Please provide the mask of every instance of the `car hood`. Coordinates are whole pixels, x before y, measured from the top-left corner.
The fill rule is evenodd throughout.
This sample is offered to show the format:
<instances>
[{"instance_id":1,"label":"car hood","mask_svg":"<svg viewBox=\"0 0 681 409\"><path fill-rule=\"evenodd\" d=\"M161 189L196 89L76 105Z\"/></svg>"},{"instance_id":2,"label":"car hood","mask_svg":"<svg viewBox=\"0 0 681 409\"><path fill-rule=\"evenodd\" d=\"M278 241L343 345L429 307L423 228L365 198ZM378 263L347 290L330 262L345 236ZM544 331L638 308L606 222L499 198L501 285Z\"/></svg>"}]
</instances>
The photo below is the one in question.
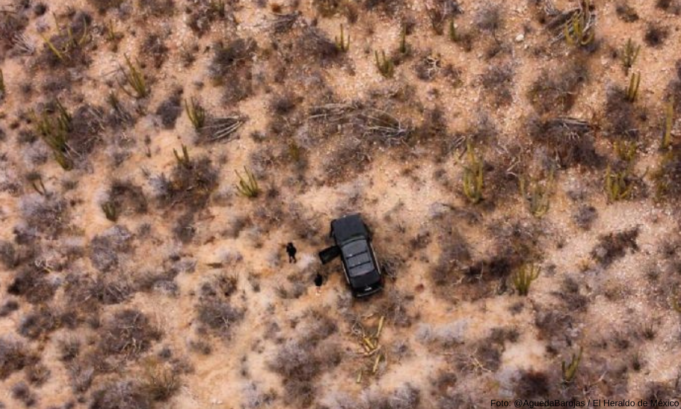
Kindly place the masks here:
<instances>
[{"instance_id":1,"label":"car hood","mask_svg":"<svg viewBox=\"0 0 681 409\"><path fill-rule=\"evenodd\" d=\"M335 238L337 243L342 244L353 238L360 237L368 237L368 232L359 214L353 214L333 221L332 226Z\"/></svg>"}]
</instances>

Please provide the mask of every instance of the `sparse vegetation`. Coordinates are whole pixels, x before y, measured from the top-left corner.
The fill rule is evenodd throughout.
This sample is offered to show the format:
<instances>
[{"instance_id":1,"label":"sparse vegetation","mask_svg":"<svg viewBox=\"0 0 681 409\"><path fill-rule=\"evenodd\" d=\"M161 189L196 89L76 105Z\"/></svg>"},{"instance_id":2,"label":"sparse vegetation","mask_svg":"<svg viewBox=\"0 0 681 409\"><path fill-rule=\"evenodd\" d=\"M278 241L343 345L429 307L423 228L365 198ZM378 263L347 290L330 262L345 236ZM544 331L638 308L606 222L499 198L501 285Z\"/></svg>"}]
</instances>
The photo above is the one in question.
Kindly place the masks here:
<instances>
[{"instance_id":1,"label":"sparse vegetation","mask_svg":"<svg viewBox=\"0 0 681 409\"><path fill-rule=\"evenodd\" d=\"M391 78L394 74L394 63L390 57L386 57L385 51L382 51L379 59L379 55L378 51L375 51L375 62L376 66L383 77L387 78Z\"/></svg>"},{"instance_id":2,"label":"sparse vegetation","mask_svg":"<svg viewBox=\"0 0 681 409\"><path fill-rule=\"evenodd\" d=\"M185 111L189 120L192 124L195 130L199 131L205 126L206 120L207 115L205 110L193 97L188 103L185 99Z\"/></svg>"},{"instance_id":3,"label":"sparse vegetation","mask_svg":"<svg viewBox=\"0 0 681 409\"><path fill-rule=\"evenodd\" d=\"M640 50L640 45L634 43L630 37L621 52L621 57L622 63L626 74L632 68L638 57Z\"/></svg>"},{"instance_id":4,"label":"sparse vegetation","mask_svg":"<svg viewBox=\"0 0 681 409\"><path fill-rule=\"evenodd\" d=\"M573 382L576 377L578 368L581 361L583 350L581 346L577 355L573 354L569 364L566 364L566 360L562 362L562 379L565 384L569 384Z\"/></svg>"},{"instance_id":5,"label":"sparse vegetation","mask_svg":"<svg viewBox=\"0 0 681 409\"><path fill-rule=\"evenodd\" d=\"M144 98L148 96L150 91L147 85L146 80L143 74L131 61L127 55L125 56L126 68L121 67L120 69L125 81L120 83L121 88L125 93L138 99ZM130 91L126 88L126 84L131 89Z\"/></svg>"},{"instance_id":6,"label":"sparse vegetation","mask_svg":"<svg viewBox=\"0 0 681 409\"><path fill-rule=\"evenodd\" d=\"M539 267L534 264L525 264L517 271L513 277L513 284L515 288L519 295L523 296L527 296L532 282L536 280L540 276L540 271Z\"/></svg>"},{"instance_id":7,"label":"sparse vegetation","mask_svg":"<svg viewBox=\"0 0 681 409\"><path fill-rule=\"evenodd\" d=\"M568 45L582 47L586 46L592 43L595 37L594 20L592 17L590 0L580 0L579 4L580 8L578 12L573 14L564 27L564 36L568 44Z\"/></svg>"},{"instance_id":8,"label":"sparse vegetation","mask_svg":"<svg viewBox=\"0 0 681 409\"><path fill-rule=\"evenodd\" d=\"M605 188L608 199L610 202L614 202L626 199L630 196L633 188L633 182L631 178L629 167L619 170L612 170L610 166L608 166L605 176Z\"/></svg>"},{"instance_id":9,"label":"sparse vegetation","mask_svg":"<svg viewBox=\"0 0 681 409\"><path fill-rule=\"evenodd\" d=\"M553 182L553 171L551 171L548 177L543 182L538 180L530 180L528 184L525 178L520 178L520 189L521 195L527 202L530 213L536 217L541 217L547 214L550 207L550 201Z\"/></svg>"},{"instance_id":10,"label":"sparse vegetation","mask_svg":"<svg viewBox=\"0 0 681 409\"><path fill-rule=\"evenodd\" d=\"M477 156L471 143L468 143L466 150L466 163L463 170L463 192L465 196L471 203L475 204L483 200L484 169L484 162Z\"/></svg>"},{"instance_id":11,"label":"sparse vegetation","mask_svg":"<svg viewBox=\"0 0 681 409\"><path fill-rule=\"evenodd\" d=\"M631 75L629 85L626 91L626 97L627 101L631 102L635 101L638 95L639 88L641 79L641 73L635 73Z\"/></svg>"},{"instance_id":12,"label":"sparse vegetation","mask_svg":"<svg viewBox=\"0 0 681 409\"><path fill-rule=\"evenodd\" d=\"M243 196L249 198L253 198L257 197L260 193L260 189L256 178L254 174L248 170L249 169L244 168L245 177L237 171L235 171L239 180L238 184L236 185L238 193Z\"/></svg>"},{"instance_id":13,"label":"sparse vegetation","mask_svg":"<svg viewBox=\"0 0 681 409\"><path fill-rule=\"evenodd\" d=\"M348 34L347 39L344 33L344 28L342 24L340 26L340 36L335 37L335 43L338 50L345 53L349 51L350 45L350 37Z\"/></svg>"}]
</instances>

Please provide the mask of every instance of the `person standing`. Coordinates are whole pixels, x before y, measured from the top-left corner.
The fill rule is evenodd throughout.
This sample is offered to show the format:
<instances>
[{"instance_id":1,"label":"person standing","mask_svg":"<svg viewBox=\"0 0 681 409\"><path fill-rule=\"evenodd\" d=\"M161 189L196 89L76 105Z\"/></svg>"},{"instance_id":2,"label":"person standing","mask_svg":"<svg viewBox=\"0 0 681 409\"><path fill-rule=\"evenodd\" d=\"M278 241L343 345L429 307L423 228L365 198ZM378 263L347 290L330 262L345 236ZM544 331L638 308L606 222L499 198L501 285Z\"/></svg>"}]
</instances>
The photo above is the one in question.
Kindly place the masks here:
<instances>
[{"instance_id":1,"label":"person standing","mask_svg":"<svg viewBox=\"0 0 681 409\"><path fill-rule=\"evenodd\" d=\"M324 281L324 277L318 272L315 277L314 282L316 289L316 294L318 297L321 293L321 286L323 285Z\"/></svg>"},{"instance_id":2,"label":"person standing","mask_svg":"<svg viewBox=\"0 0 681 409\"><path fill-rule=\"evenodd\" d=\"M289 261L289 263L296 263L297 261L296 256L297 250L293 243L289 242L286 246L286 251L288 255Z\"/></svg>"}]
</instances>

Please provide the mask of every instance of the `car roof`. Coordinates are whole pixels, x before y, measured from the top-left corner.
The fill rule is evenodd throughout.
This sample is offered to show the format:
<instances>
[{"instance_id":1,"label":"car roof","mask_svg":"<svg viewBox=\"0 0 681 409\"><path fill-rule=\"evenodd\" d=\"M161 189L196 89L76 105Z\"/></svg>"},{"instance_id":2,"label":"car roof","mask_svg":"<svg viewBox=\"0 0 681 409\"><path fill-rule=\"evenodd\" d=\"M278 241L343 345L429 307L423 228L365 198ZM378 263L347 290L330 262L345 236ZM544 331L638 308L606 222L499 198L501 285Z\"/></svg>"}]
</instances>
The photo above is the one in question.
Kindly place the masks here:
<instances>
[{"instance_id":1,"label":"car roof","mask_svg":"<svg viewBox=\"0 0 681 409\"><path fill-rule=\"evenodd\" d=\"M375 265L368 242L364 239L356 239L342 246L341 251L347 267L349 277L355 277L363 275L375 270Z\"/></svg>"},{"instance_id":2,"label":"car roof","mask_svg":"<svg viewBox=\"0 0 681 409\"><path fill-rule=\"evenodd\" d=\"M331 223L334 236L337 244L341 244L353 238L360 237L368 237L369 233L366 228L359 214L352 214L335 220Z\"/></svg>"}]
</instances>

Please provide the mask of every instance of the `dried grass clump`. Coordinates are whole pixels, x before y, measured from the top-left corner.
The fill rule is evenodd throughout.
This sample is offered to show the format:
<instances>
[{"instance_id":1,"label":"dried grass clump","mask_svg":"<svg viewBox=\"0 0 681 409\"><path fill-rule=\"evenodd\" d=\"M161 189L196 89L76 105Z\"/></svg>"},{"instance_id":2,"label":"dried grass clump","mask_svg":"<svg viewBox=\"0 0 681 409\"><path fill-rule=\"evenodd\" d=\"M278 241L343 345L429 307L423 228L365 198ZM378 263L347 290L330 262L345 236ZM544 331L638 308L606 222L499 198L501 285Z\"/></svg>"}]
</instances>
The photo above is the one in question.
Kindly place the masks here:
<instances>
[{"instance_id":1,"label":"dried grass clump","mask_svg":"<svg viewBox=\"0 0 681 409\"><path fill-rule=\"evenodd\" d=\"M209 66L209 75L213 82L218 85L223 84L230 86L235 86L238 82L251 81L246 76L252 63L251 60L252 55L257 51L257 43L251 39L242 39L238 38L225 45L221 43L213 45L214 55Z\"/></svg>"},{"instance_id":2,"label":"dried grass clump","mask_svg":"<svg viewBox=\"0 0 681 409\"><path fill-rule=\"evenodd\" d=\"M64 200L55 196L46 197L37 194L22 197L20 208L28 231L34 236L41 234L46 238L55 239L62 233L66 226L67 220L67 206Z\"/></svg>"},{"instance_id":3,"label":"dried grass clump","mask_svg":"<svg viewBox=\"0 0 681 409\"><path fill-rule=\"evenodd\" d=\"M628 250L638 251L637 239L639 234L639 228L636 227L626 230L601 236L597 245L591 252L591 256L604 267L608 267L615 261L625 256Z\"/></svg>"},{"instance_id":4,"label":"dried grass clump","mask_svg":"<svg viewBox=\"0 0 681 409\"><path fill-rule=\"evenodd\" d=\"M549 113L558 114L562 114L567 113L578 99L578 94L579 88L588 80L588 72L586 66L582 61L569 63L565 67L553 73L547 71L543 72L537 80L532 83L529 92L529 98L534 108L540 114L545 114Z\"/></svg>"},{"instance_id":5,"label":"dried grass clump","mask_svg":"<svg viewBox=\"0 0 681 409\"><path fill-rule=\"evenodd\" d=\"M190 210L195 210L200 209L206 206L211 193L218 187L218 172L208 157L189 160L186 165L177 164L174 168L169 181L163 174L155 180L157 193L162 205L167 206L171 206L181 205Z\"/></svg>"},{"instance_id":6,"label":"dried grass clump","mask_svg":"<svg viewBox=\"0 0 681 409\"><path fill-rule=\"evenodd\" d=\"M0 339L0 380L5 380L12 374L38 362L39 358L33 353L22 343L9 337L5 336Z\"/></svg>"},{"instance_id":7,"label":"dried grass clump","mask_svg":"<svg viewBox=\"0 0 681 409\"><path fill-rule=\"evenodd\" d=\"M146 394L141 384L134 381L124 380L107 384L100 389L93 393L91 403L88 409L153 409L153 402L151 397Z\"/></svg>"},{"instance_id":8,"label":"dried grass clump","mask_svg":"<svg viewBox=\"0 0 681 409\"><path fill-rule=\"evenodd\" d=\"M182 112L183 111L182 104L182 90L178 89L159 105L156 111L156 115L160 117L163 127L169 130L175 128L176 121Z\"/></svg>"},{"instance_id":9,"label":"dried grass clump","mask_svg":"<svg viewBox=\"0 0 681 409\"><path fill-rule=\"evenodd\" d=\"M98 11L102 13L112 8L116 8L120 6L123 2L123 0L88 0L88 3L95 7Z\"/></svg>"},{"instance_id":10,"label":"dried grass clump","mask_svg":"<svg viewBox=\"0 0 681 409\"><path fill-rule=\"evenodd\" d=\"M126 309L117 313L105 322L101 330L103 334L99 342L98 347L99 351L106 356L113 355L125 357L132 360L148 350L154 342L162 338L162 332L149 319L146 315L139 311L131 309Z\"/></svg>"},{"instance_id":11,"label":"dried grass clump","mask_svg":"<svg viewBox=\"0 0 681 409\"><path fill-rule=\"evenodd\" d=\"M512 91L514 74L513 67L509 64L504 64L500 65L492 65L488 67L481 77L482 88L492 95L496 107L509 105L513 99Z\"/></svg>"},{"instance_id":12,"label":"dried grass clump","mask_svg":"<svg viewBox=\"0 0 681 409\"><path fill-rule=\"evenodd\" d=\"M21 269L15 276L7 288L7 292L12 295L24 297L30 304L38 304L47 302L53 298L57 287L47 276L45 271L32 264Z\"/></svg>"},{"instance_id":13,"label":"dried grass clump","mask_svg":"<svg viewBox=\"0 0 681 409\"><path fill-rule=\"evenodd\" d=\"M199 322L205 326L213 333L224 338L229 338L233 327L240 323L244 316L245 310L237 308L233 306L230 298L237 289L238 279L237 275L230 275L223 273L217 275L210 281L203 284L201 288L201 299L197 307L197 313Z\"/></svg>"},{"instance_id":14,"label":"dried grass clump","mask_svg":"<svg viewBox=\"0 0 681 409\"><path fill-rule=\"evenodd\" d=\"M18 332L25 337L33 340L42 339L50 333L60 328L63 324L61 314L53 308L41 307L23 317L19 325Z\"/></svg>"},{"instance_id":15,"label":"dried grass clump","mask_svg":"<svg viewBox=\"0 0 681 409\"><path fill-rule=\"evenodd\" d=\"M90 248L89 257L94 267L103 272L110 271L118 266L120 253L129 253L132 249L131 242L133 237L132 233L125 227L116 225L110 228L101 234L94 237L90 243Z\"/></svg>"},{"instance_id":16,"label":"dried grass clump","mask_svg":"<svg viewBox=\"0 0 681 409\"><path fill-rule=\"evenodd\" d=\"M555 157L560 165L564 167L569 167L580 165L590 168L602 168L604 161L597 153L594 145L595 140L592 126L587 122L577 119L565 117L560 117L549 119L542 119L534 117L528 121L527 130L530 137L535 141L547 147L551 155Z\"/></svg>"}]
</instances>

